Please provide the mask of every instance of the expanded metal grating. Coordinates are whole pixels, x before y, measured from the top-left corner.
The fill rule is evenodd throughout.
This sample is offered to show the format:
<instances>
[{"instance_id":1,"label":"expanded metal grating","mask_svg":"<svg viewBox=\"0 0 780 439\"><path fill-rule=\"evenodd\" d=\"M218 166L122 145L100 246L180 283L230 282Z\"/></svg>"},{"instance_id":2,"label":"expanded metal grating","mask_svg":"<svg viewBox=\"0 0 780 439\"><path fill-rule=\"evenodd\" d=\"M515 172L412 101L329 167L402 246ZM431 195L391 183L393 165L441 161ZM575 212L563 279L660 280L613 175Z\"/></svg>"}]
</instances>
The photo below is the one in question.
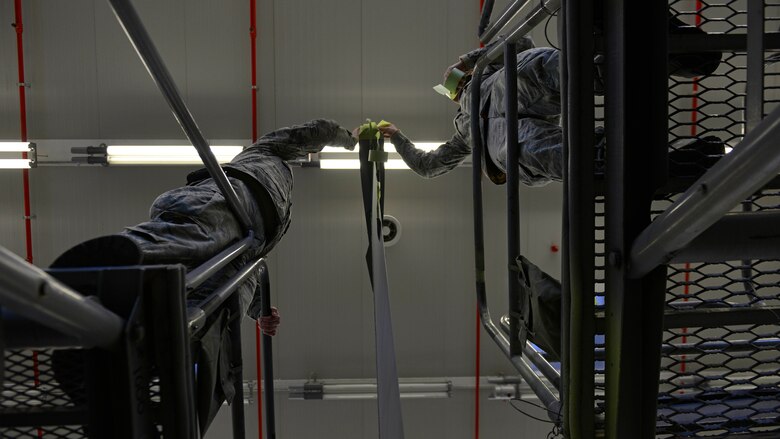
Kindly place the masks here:
<instances>
[{"instance_id":1,"label":"expanded metal grating","mask_svg":"<svg viewBox=\"0 0 780 439\"><path fill-rule=\"evenodd\" d=\"M780 261L751 260L668 265L667 311L693 311L709 309L740 311L746 316L744 324L724 326L713 320L710 327L667 328L663 337L658 417L658 438L716 437L780 431L780 313L774 309L780 310ZM670 178L696 177L714 164L722 153L711 145L691 147L695 140L714 135L713 143L723 142L725 152L740 142L745 132L746 54L725 52L715 74L702 78L690 79L671 77L669 90ZM745 34L747 19L747 0L739 1L671 1L670 6L680 19L711 33ZM770 112L780 100L777 85L780 67L769 61L765 67L764 112ZM780 205L780 193L765 191L736 207L734 211L776 210ZM766 32L776 32L780 23L780 2L766 2ZM660 213L673 202L675 194L653 204L655 213ZM759 324L752 322L749 311L763 311L763 316L775 317Z\"/></svg>"},{"instance_id":2,"label":"expanded metal grating","mask_svg":"<svg viewBox=\"0 0 780 439\"><path fill-rule=\"evenodd\" d=\"M77 356L69 355L58 355L53 359L53 351L21 351L7 350L5 354L5 370L2 391L0 395L0 416L12 418L16 415L26 415L57 411L75 410L84 407L86 400L86 393L83 383L82 369ZM65 438L72 439L84 437L81 426L56 426L0 428L0 438ZM61 382L71 383L66 388L62 386Z\"/></svg>"}]
</instances>

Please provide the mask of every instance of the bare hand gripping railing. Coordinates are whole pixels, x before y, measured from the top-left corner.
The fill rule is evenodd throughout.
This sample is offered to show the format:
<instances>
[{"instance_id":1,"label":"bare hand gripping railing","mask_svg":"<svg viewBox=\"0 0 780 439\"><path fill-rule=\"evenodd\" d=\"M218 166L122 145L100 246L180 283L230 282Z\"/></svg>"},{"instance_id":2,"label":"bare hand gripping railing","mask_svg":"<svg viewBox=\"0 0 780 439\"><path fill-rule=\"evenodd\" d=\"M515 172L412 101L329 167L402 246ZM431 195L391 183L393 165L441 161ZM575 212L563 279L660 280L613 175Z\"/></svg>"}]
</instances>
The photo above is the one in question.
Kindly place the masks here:
<instances>
[{"instance_id":1,"label":"bare hand gripping railing","mask_svg":"<svg viewBox=\"0 0 780 439\"><path fill-rule=\"evenodd\" d=\"M509 216L508 221L509 246L508 255L509 275L510 321L509 341L500 331L491 318L487 302L485 277L483 215L481 168L483 150L480 113L481 86L483 70L504 51L505 70L507 77L507 106L506 117L507 121L508 145L517 145L516 52L514 44L547 16L547 11L557 9L560 5L560 0L551 0L542 3L530 13L528 17L512 30L511 34L481 57L475 65L470 87L471 99L471 130L472 144L475 253L476 286L480 315L484 328L516 368L545 406L551 419L557 421L560 414L560 400L553 392L534 372L522 356L524 350L533 362L541 361L546 362L542 357L528 352L534 349L526 343L522 346L518 336L518 295L517 274L514 270L515 261L519 254L519 200L518 195L519 179L517 167L517 148L507 147L507 191ZM541 363L540 370L547 373L555 372L553 383L560 383L560 375L547 364Z\"/></svg>"}]
</instances>

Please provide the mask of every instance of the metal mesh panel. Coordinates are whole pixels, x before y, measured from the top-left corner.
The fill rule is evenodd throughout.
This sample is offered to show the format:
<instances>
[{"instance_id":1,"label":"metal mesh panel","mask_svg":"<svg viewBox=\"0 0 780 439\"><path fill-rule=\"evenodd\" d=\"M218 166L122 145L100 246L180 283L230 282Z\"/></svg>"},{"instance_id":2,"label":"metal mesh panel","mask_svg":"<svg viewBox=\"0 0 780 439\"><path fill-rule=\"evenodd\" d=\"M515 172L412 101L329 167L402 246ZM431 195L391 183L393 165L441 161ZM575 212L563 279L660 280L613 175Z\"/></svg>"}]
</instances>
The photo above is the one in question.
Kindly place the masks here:
<instances>
[{"instance_id":1,"label":"metal mesh panel","mask_svg":"<svg viewBox=\"0 0 780 439\"><path fill-rule=\"evenodd\" d=\"M50 438L73 439L80 439L85 437L81 426L58 426L56 427L44 427L38 428L32 427L21 427L0 429L0 437L4 438Z\"/></svg>"},{"instance_id":2,"label":"metal mesh panel","mask_svg":"<svg viewBox=\"0 0 780 439\"><path fill-rule=\"evenodd\" d=\"M712 327L669 328L664 334L659 392L658 429L659 437L714 437L780 430L780 345L778 319L773 323L723 326L713 322ZM715 73L705 78L689 79L671 77L669 100L670 158L671 178L697 176L713 164L719 156L711 151L695 151L699 154L675 154L688 140L714 135L731 148L743 138L745 128L744 115L746 79L746 53L724 53L721 63ZM667 288L667 310L701 310L711 308L734 310L780 307L780 261L761 260L669 265ZM669 3L682 20L711 33L746 33L746 1L701 1L698 12L694 1L674 1ZM735 211L777 209L777 194L765 193L735 207ZM771 78L778 70L770 65L766 71L765 111L770 111L780 99ZM778 20L775 8L767 7L767 31L777 27ZM673 202L674 195L653 205L657 214Z\"/></svg>"},{"instance_id":3,"label":"metal mesh panel","mask_svg":"<svg viewBox=\"0 0 780 439\"><path fill-rule=\"evenodd\" d=\"M710 308L737 310L764 310L774 317L770 324L749 324L733 326L696 327L670 328L664 335L659 401L659 432L687 437L714 436L780 430L780 314L774 309L780 309L780 261L753 260L700 264L669 265L667 308L692 310ZM766 191L745 202L754 210L778 209L778 191ZM660 203L658 207L670 203L669 199ZM659 437L679 437L663 435Z\"/></svg>"},{"instance_id":4,"label":"metal mesh panel","mask_svg":"<svg viewBox=\"0 0 780 439\"><path fill-rule=\"evenodd\" d=\"M605 280L606 276L605 225L605 198L602 196L597 196L595 200L595 229L594 252L595 256L594 273L594 284L596 312L603 312L605 308ZM605 361L601 360L597 360L595 366L595 379L596 429L603 428L603 422L606 406L605 402L606 378ZM602 332L595 335L595 347L597 351L605 349L605 336Z\"/></svg>"},{"instance_id":5,"label":"metal mesh panel","mask_svg":"<svg viewBox=\"0 0 780 439\"><path fill-rule=\"evenodd\" d=\"M722 326L715 321L708 327L668 328L663 337L658 417L658 437L718 437L780 430L780 316L771 308L780 308L780 261L753 260L669 265L668 270L666 309L694 311L714 308L729 310L767 310L777 317L771 324L752 324L747 318L743 325ZM697 177L718 160L720 153L713 148L682 151L696 139L714 136L724 143L726 151L740 142L745 132L746 53L724 53L718 69L709 77L690 79L671 77L669 87L670 178ZM680 1L670 1L671 10L683 21L711 33L746 34L747 1ZM780 66L767 62L765 75L764 112L771 111L780 101L780 92L777 86ZM778 193L765 192L734 208L735 212L777 209L780 205ZM780 20L779 2L766 2L765 31L777 31ZM675 200L673 194L652 206L657 215Z\"/></svg>"},{"instance_id":6,"label":"metal mesh panel","mask_svg":"<svg viewBox=\"0 0 780 439\"><path fill-rule=\"evenodd\" d=\"M0 404L0 416L11 416L18 414L42 413L47 411L78 408L86 403L86 393L83 382L81 365L72 356L60 355L54 360L51 350L34 352L26 350L24 351L5 351L5 371ZM60 427L21 427L0 429L0 437L19 438L79 438L83 437L81 426L64 426ZM71 383L66 391L59 381Z\"/></svg>"}]
</instances>

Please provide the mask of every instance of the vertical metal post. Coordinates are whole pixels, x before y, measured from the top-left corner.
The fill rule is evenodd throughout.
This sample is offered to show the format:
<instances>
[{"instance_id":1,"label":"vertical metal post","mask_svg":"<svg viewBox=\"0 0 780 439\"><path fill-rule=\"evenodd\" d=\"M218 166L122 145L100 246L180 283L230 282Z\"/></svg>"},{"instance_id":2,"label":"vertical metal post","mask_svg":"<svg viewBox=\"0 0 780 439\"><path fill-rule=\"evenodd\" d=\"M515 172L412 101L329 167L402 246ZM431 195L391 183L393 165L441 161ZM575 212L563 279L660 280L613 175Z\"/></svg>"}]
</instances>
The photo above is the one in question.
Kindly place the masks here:
<instances>
[{"instance_id":1,"label":"vertical metal post","mask_svg":"<svg viewBox=\"0 0 780 439\"><path fill-rule=\"evenodd\" d=\"M482 8L480 20L478 28L478 36L482 35L489 24L493 9L495 0L486 0Z\"/></svg>"},{"instance_id":2,"label":"vertical metal post","mask_svg":"<svg viewBox=\"0 0 780 439\"><path fill-rule=\"evenodd\" d=\"M763 118L764 104L764 36L765 4L764 0L748 1L747 10L747 72L745 112L745 132L747 133L753 130ZM752 280L753 274L753 263L749 260L743 260L741 272L745 291L752 295L754 291ZM752 211L752 204L745 200L742 204L742 210L746 212Z\"/></svg>"},{"instance_id":3,"label":"vertical metal post","mask_svg":"<svg viewBox=\"0 0 780 439\"><path fill-rule=\"evenodd\" d=\"M630 0L607 0L604 6L607 69L606 110L607 166L606 187L606 341L607 351L606 374L606 437L610 439L637 438L655 438L655 430L665 285L665 265L639 279L630 279L627 274L632 261L627 259L632 243L649 222L653 191L663 182L668 140L667 4L663 2L638 2ZM635 70L629 66L641 65L647 67Z\"/></svg>"},{"instance_id":4,"label":"vertical metal post","mask_svg":"<svg viewBox=\"0 0 780 439\"><path fill-rule=\"evenodd\" d=\"M763 118L764 106L764 29L765 9L764 0L754 0L747 3L747 70L745 119L746 127L746 132L751 132Z\"/></svg>"},{"instance_id":5,"label":"vertical metal post","mask_svg":"<svg viewBox=\"0 0 780 439\"><path fill-rule=\"evenodd\" d=\"M230 184L188 108L182 99L173 79L142 23L136 11L129 0L108 0L116 16L145 66L163 95L184 132L199 154L210 174L228 203L230 208L244 231L249 231L251 227L251 222L234 189Z\"/></svg>"},{"instance_id":6,"label":"vertical metal post","mask_svg":"<svg viewBox=\"0 0 780 439\"><path fill-rule=\"evenodd\" d=\"M273 372L272 337L267 335L262 335L263 370L262 385L261 382L261 377L257 377L258 381L258 398L261 388L263 391L263 403L265 410L266 439L275 439L275 418ZM264 259L258 271L259 277L259 282L258 287L260 291L262 303L262 316L271 316L270 285L268 267Z\"/></svg>"},{"instance_id":7,"label":"vertical metal post","mask_svg":"<svg viewBox=\"0 0 780 439\"><path fill-rule=\"evenodd\" d=\"M519 177L518 164L517 64L516 45L512 43L507 43L504 48L505 100L506 146L506 165L507 185L506 189L507 205L507 245L508 289L510 333L510 352L511 356L522 355L524 340L519 339L520 319L523 304L520 303L520 296L517 272L513 270L520 252Z\"/></svg>"},{"instance_id":8,"label":"vertical metal post","mask_svg":"<svg viewBox=\"0 0 780 439\"><path fill-rule=\"evenodd\" d=\"M245 433L244 399L243 388L243 363L241 343L241 324L242 316L241 312L240 299L238 294L233 294L230 307L231 311L229 327L230 334L231 352L230 366L232 371L234 390L234 395L231 404L231 412L233 436L234 439L245 439Z\"/></svg>"},{"instance_id":9,"label":"vertical metal post","mask_svg":"<svg viewBox=\"0 0 780 439\"><path fill-rule=\"evenodd\" d=\"M568 237L564 246L567 252L568 278L567 287L563 289L564 298L569 300L570 323L568 337L568 371L569 383L565 397L567 410L568 430L573 438L594 438L595 400L594 366L595 332L594 285L595 198L594 179L594 126L593 29L594 10L591 2L574 1L564 1L565 13L565 33L563 59L565 64L563 90L565 105L562 112L566 136L565 151L566 156L564 185L567 196L566 216Z\"/></svg>"},{"instance_id":10,"label":"vertical metal post","mask_svg":"<svg viewBox=\"0 0 780 439\"><path fill-rule=\"evenodd\" d=\"M179 265L145 270L133 275L143 280L141 291L142 314L144 326L129 329L132 338L145 340L159 380L159 420L167 437L193 438L199 434L196 422L197 416L195 407L194 372L184 300L185 296L184 267ZM137 385L150 386L147 382L136 377Z\"/></svg>"},{"instance_id":11,"label":"vertical metal post","mask_svg":"<svg viewBox=\"0 0 780 439\"><path fill-rule=\"evenodd\" d=\"M573 437L571 430L572 422L569 416L571 400L571 375L572 367L570 357L571 308L570 265L569 261L570 253L568 244L570 240L570 210L569 206L570 196L568 185L564 183L563 189L562 212L562 253L561 279L562 291L561 304L562 308L561 323L561 385L559 389L561 408L561 419L564 431ZM561 126L566 127L570 118L569 109L568 85L569 81L567 56L560 56L561 107ZM561 5L558 22L558 38L564 54L568 53L567 45L569 0L564 0ZM563 149L563 181L568 182L570 178L568 166L569 156L569 138L568 129L562 129Z\"/></svg>"}]
</instances>

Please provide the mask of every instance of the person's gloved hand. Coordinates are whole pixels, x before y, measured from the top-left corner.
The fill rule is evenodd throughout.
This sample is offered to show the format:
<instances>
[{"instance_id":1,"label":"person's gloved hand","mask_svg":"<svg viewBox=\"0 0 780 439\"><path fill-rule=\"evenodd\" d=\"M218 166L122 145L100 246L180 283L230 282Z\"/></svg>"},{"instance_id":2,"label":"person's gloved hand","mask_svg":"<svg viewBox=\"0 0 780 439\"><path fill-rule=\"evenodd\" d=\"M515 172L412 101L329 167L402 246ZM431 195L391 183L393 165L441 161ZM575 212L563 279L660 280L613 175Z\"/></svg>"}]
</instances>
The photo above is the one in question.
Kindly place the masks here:
<instances>
[{"instance_id":1,"label":"person's gloved hand","mask_svg":"<svg viewBox=\"0 0 780 439\"><path fill-rule=\"evenodd\" d=\"M380 125L379 124L378 129L386 139L390 137L399 131L400 131L394 124L390 123L386 125Z\"/></svg>"},{"instance_id":2,"label":"person's gloved hand","mask_svg":"<svg viewBox=\"0 0 780 439\"><path fill-rule=\"evenodd\" d=\"M452 70L456 68L468 74L473 70L473 67L469 67L464 61L460 60L458 62L450 66L445 70L443 75L442 84L446 83L447 78Z\"/></svg>"},{"instance_id":3,"label":"person's gloved hand","mask_svg":"<svg viewBox=\"0 0 780 439\"><path fill-rule=\"evenodd\" d=\"M357 137L352 134L347 128L339 127L335 137L332 141L331 145L343 147L350 151L354 150L355 146L358 142Z\"/></svg>"},{"instance_id":4,"label":"person's gloved hand","mask_svg":"<svg viewBox=\"0 0 780 439\"><path fill-rule=\"evenodd\" d=\"M280 316L277 307L271 307L271 316L263 316L258 319L261 330L265 335L272 336L276 335L278 327L280 323Z\"/></svg>"}]
</instances>

